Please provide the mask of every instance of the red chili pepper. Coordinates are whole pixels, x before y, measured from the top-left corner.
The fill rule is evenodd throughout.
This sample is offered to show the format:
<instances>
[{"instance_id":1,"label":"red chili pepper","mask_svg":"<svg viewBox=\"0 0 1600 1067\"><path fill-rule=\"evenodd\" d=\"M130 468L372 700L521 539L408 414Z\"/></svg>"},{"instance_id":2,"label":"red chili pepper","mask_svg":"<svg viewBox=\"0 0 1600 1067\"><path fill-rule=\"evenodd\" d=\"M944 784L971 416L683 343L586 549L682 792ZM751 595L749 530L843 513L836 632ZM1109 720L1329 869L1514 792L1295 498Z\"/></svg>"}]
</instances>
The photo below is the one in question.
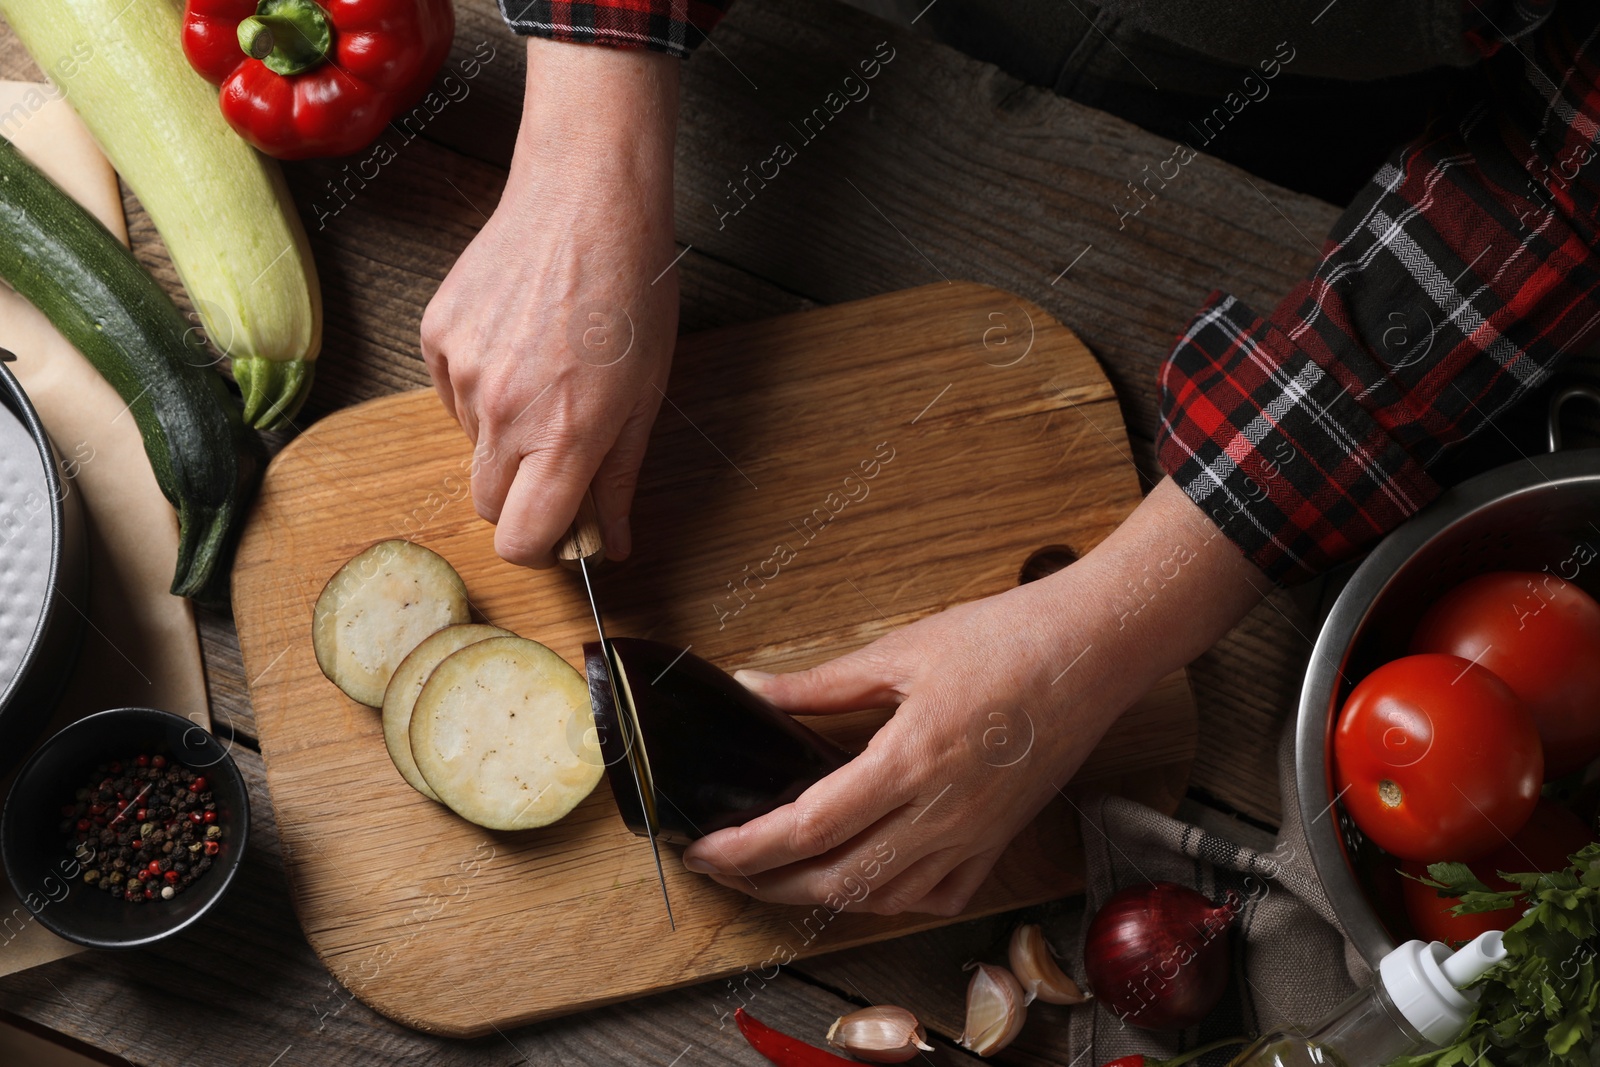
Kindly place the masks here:
<instances>
[{"instance_id":1,"label":"red chili pepper","mask_svg":"<svg viewBox=\"0 0 1600 1067\"><path fill-rule=\"evenodd\" d=\"M804 1043L764 1024L740 1008L733 1013L738 1027L752 1048L778 1067L860 1067L859 1063Z\"/></svg>"},{"instance_id":2,"label":"red chili pepper","mask_svg":"<svg viewBox=\"0 0 1600 1067\"><path fill-rule=\"evenodd\" d=\"M221 89L219 101L224 116L240 136L267 154L283 159L341 156L358 151L374 141L391 119L420 100L448 54L454 36L454 10L449 0L187 0L183 24L182 45L192 67Z\"/></svg>"}]
</instances>

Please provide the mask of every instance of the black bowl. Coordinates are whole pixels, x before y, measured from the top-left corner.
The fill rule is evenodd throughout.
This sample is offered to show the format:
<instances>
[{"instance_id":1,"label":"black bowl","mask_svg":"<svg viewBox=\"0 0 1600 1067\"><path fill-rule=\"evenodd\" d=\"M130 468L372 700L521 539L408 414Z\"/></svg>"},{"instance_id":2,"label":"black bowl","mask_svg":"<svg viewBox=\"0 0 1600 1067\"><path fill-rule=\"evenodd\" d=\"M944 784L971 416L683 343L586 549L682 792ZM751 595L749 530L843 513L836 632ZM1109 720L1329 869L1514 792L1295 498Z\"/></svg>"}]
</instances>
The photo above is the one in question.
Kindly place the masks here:
<instances>
[{"instance_id":1,"label":"black bowl","mask_svg":"<svg viewBox=\"0 0 1600 1067\"><path fill-rule=\"evenodd\" d=\"M145 708L121 708L99 712L73 723L46 740L19 772L0 815L0 860L15 892L40 924L67 940L95 948L131 948L149 944L196 923L224 894L234 877L246 847L250 819L247 786L225 746L204 729L173 713ZM61 810L88 781L97 765L143 753L159 753L206 775L216 799L221 846L211 868L173 899L131 903L84 884L74 873L73 849L60 830Z\"/></svg>"}]
</instances>

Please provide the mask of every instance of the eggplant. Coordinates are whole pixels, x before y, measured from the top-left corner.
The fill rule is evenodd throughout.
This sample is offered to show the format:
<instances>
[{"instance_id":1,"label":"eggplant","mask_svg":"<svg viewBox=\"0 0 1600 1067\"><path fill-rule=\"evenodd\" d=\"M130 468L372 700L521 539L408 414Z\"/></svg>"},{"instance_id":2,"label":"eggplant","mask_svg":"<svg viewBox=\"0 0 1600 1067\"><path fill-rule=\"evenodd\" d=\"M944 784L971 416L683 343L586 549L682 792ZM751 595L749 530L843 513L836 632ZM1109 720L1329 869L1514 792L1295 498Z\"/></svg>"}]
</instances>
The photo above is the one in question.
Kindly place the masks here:
<instances>
[{"instance_id":1,"label":"eggplant","mask_svg":"<svg viewBox=\"0 0 1600 1067\"><path fill-rule=\"evenodd\" d=\"M829 742L707 661L672 645L641 638L610 638L619 683L632 697L657 798L658 840L684 845L718 830L746 822L797 799L808 787L849 761L852 755ZM632 778L625 733L619 722L601 644L593 641L584 646L589 693L610 784L625 825L636 835L648 836L647 825Z\"/></svg>"}]
</instances>

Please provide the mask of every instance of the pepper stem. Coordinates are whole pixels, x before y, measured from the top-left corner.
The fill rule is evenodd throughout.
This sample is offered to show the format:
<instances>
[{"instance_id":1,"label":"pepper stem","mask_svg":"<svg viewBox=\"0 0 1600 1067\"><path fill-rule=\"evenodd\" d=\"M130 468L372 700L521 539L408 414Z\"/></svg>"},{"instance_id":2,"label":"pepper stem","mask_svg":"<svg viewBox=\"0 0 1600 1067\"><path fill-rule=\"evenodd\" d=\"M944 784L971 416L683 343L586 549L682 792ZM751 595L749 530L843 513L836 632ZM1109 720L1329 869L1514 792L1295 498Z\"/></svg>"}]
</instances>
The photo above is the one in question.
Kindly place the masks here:
<instances>
[{"instance_id":1,"label":"pepper stem","mask_svg":"<svg viewBox=\"0 0 1600 1067\"><path fill-rule=\"evenodd\" d=\"M1167 1060L1150 1062L1145 1067L1179 1067L1210 1052L1232 1045L1246 1043L1247 1038L1239 1037L1231 1037L1217 1040L1188 1051L1180 1055Z\"/></svg>"},{"instance_id":2,"label":"pepper stem","mask_svg":"<svg viewBox=\"0 0 1600 1067\"><path fill-rule=\"evenodd\" d=\"M327 58L332 46L332 30L326 10L313 0L260 0L255 14L242 19L236 28L239 46L247 55L258 60L275 73L286 76L302 73L320 64Z\"/></svg>"}]
</instances>

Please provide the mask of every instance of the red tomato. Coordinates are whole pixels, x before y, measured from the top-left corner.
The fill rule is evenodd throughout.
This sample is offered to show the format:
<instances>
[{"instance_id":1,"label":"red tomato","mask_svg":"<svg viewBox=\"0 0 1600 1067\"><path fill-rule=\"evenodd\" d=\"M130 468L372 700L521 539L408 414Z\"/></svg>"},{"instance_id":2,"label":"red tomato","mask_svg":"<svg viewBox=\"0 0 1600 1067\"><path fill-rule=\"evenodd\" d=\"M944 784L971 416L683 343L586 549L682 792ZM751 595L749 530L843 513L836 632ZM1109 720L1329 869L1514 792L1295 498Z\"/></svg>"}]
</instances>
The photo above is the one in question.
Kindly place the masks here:
<instances>
[{"instance_id":1,"label":"red tomato","mask_svg":"<svg viewBox=\"0 0 1600 1067\"><path fill-rule=\"evenodd\" d=\"M1427 862L1478 859L1522 829L1536 804L1544 771L1539 735L1530 714L1504 682L1491 672L1456 656L1427 654L1403 657L1379 667L1355 687L1342 710L1334 735L1335 777L1343 804L1362 831L1378 846L1397 857Z\"/></svg>"},{"instance_id":2,"label":"red tomato","mask_svg":"<svg viewBox=\"0 0 1600 1067\"><path fill-rule=\"evenodd\" d=\"M1536 722L1543 744L1547 778L1556 779L1577 771L1600 754L1600 604L1576 586L1547 573L1509 571L1480 575L1452 589L1426 613L1413 637L1410 651L1446 653L1467 658L1499 675L1527 705Z\"/></svg>"},{"instance_id":3,"label":"red tomato","mask_svg":"<svg viewBox=\"0 0 1600 1067\"><path fill-rule=\"evenodd\" d=\"M1516 888L1495 873L1553 872L1568 867L1568 857L1595 839L1582 819L1566 808L1551 801L1541 800L1526 825L1509 842L1470 865L1471 872L1492 889L1505 892ZM1457 899L1440 896L1436 890L1406 877L1403 881L1406 910L1416 934L1423 939L1458 945L1490 930L1505 930L1519 919L1525 906L1461 916L1451 914ZM1425 876L1427 864L1409 859L1401 866L1406 875Z\"/></svg>"}]
</instances>

